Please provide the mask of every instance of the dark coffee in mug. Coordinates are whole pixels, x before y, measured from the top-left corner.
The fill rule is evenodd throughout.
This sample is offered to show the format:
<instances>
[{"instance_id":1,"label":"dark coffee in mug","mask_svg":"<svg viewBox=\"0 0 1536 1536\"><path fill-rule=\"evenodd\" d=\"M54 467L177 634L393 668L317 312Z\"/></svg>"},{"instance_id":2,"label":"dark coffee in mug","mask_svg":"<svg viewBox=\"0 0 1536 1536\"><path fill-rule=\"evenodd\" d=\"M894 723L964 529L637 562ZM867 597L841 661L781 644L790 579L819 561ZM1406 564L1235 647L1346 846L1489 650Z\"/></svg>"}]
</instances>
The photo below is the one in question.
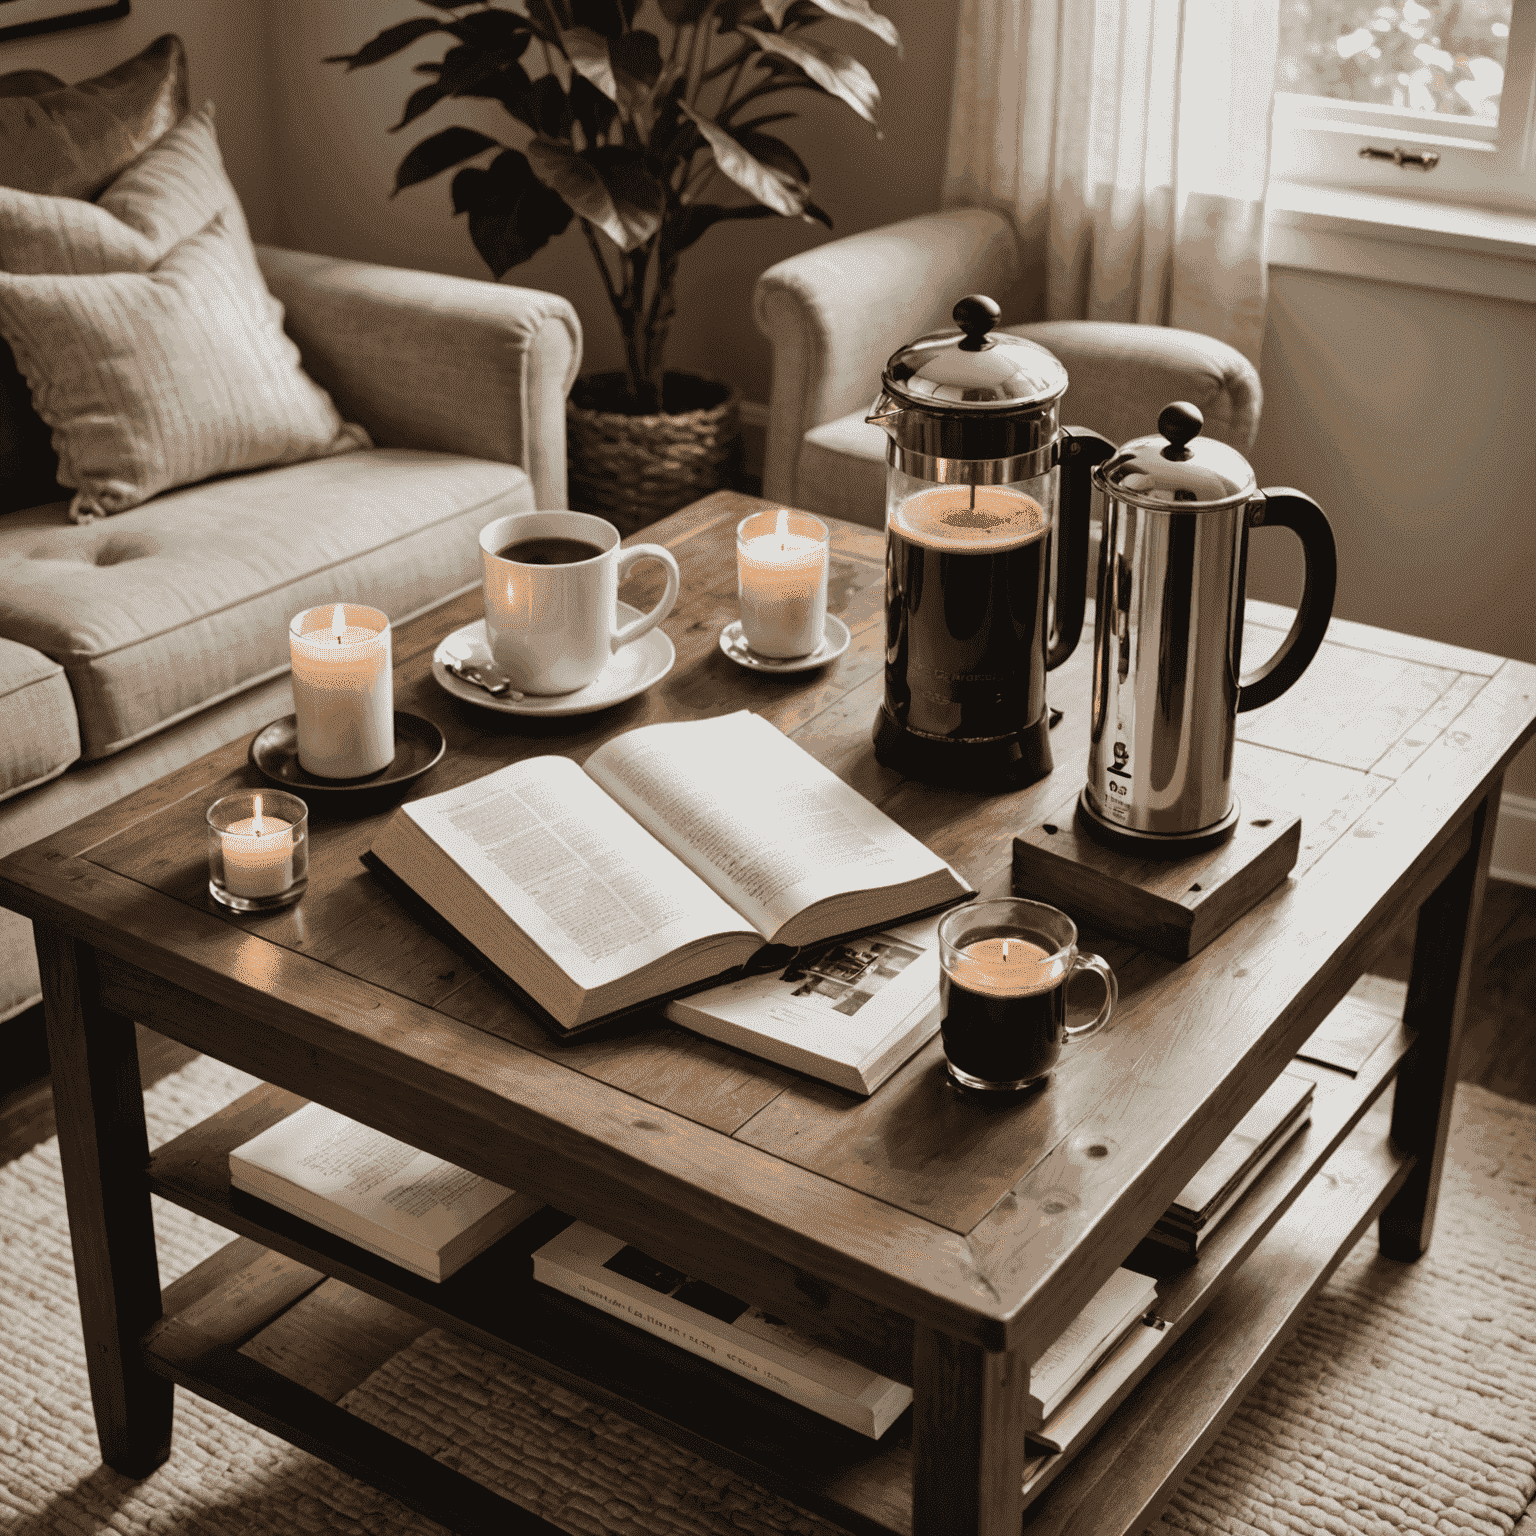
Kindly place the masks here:
<instances>
[{"instance_id":1,"label":"dark coffee in mug","mask_svg":"<svg viewBox=\"0 0 1536 1536\"><path fill-rule=\"evenodd\" d=\"M1045 710L1046 636L1050 516L1037 500L1008 486L938 486L909 496L890 512L887 526L886 701L898 723L924 735L982 740L1003 736L1037 720Z\"/></svg>"},{"instance_id":2,"label":"dark coffee in mug","mask_svg":"<svg viewBox=\"0 0 1536 1536\"><path fill-rule=\"evenodd\" d=\"M941 1031L946 1059L961 1072L986 1084L1028 1083L1045 1077L1056 1063L1065 1040L1067 967L1053 967L1055 981L1036 990L1015 990L1007 984L1008 971L1015 968L1033 978L1056 949L1047 937L1026 938L1009 929L1005 959L1003 936L980 933L968 936L954 970L940 969Z\"/></svg>"},{"instance_id":3,"label":"dark coffee in mug","mask_svg":"<svg viewBox=\"0 0 1536 1536\"><path fill-rule=\"evenodd\" d=\"M587 541L568 537L548 536L526 538L515 541L496 551L497 558L527 565L547 566L573 564L596 558L605 552L601 547Z\"/></svg>"}]
</instances>

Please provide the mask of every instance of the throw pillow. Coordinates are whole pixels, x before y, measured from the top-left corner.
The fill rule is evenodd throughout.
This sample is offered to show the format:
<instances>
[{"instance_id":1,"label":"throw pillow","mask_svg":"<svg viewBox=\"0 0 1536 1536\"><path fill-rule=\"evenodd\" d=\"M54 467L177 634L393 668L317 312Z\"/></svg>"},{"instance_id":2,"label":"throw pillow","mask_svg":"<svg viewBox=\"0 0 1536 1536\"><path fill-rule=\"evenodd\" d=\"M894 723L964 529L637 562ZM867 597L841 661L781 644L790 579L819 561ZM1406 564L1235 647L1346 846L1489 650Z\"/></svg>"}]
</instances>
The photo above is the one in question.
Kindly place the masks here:
<instances>
[{"instance_id":1,"label":"throw pillow","mask_svg":"<svg viewBox=\"0 0 1536 1536\"><path fill-rule=\"evenodd\" d=\"M133 58L108 73L70 86L17 95L0 88L0 183L21 190L90 199L180 120L189 108L185 49L177 36L166 33ZM29 70L18 73L39 84L44 77Z\"/></svg>"},{"instance_id":2,"label":"throw pillow","mask_svg":"<svg viewBox=\"0 0 1536 1536\"><path fill-rule=\"evenodd\" d=\"M303 373L297 350L281 330L275 300L250 278L248 259L221 213L205 229L174 247L151 272L85 276L0 274L0 331L10 343L59 452L61 482L76 489L69 516L78 523L131 508L163 490L219 474L279 465L369 446L366 432L342 422L328 395Z\"/></svg>"},{"instance_id":3,"label":"throw pillow","mask_svg":"<svg viewBox=\"0 0 1536 1536\"><path fill-rule=\"evenodd\" d=\"M153 268L174 246L205 228L220 213L233 239L248 254L253 275L258 272L238 196L225 171L217 143L212 102L188 116L108 185L96 202L0 188L0 271L39 275L98 275L115 272L145 272Z\"/></svg>"},{"instance_id":4,"label":"throw pillow","mask_svg":"<svg viewBox=\"0 0 1536 1536\"><path fill-rule=\"evenodd\" d=\"M34 191L88 197L108 183L187 112L189 72L181 39L166 33L135 57L107 74L71 86L40 70L13 71L0 77L0 184ZM54 499L57 464L46 427L32 407L29 393L7 346L0 342L0 513Z\"/></svg>"}]
</instances>

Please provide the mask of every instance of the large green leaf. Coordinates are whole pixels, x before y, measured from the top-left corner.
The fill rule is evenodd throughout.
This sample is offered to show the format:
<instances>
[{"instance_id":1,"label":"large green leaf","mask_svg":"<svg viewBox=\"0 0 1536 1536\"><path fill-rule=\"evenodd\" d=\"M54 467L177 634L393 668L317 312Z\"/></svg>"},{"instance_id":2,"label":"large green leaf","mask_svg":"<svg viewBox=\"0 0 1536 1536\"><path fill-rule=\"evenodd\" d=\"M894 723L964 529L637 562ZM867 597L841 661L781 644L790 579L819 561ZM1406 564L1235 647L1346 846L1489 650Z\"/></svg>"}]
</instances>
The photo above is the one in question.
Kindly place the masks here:
<instances>
[{"instance_id":1,"label":"large green leaf","mask_svg":"<svg viewBox=\"0 0 1536 1536\"><path fill-rule=\"evenodd\" d=\"M549 0L527 0L527 13L537 32L548 42L557 43L564 24L555 5Z\"/></svg>"},{"instance_id":2,"label":"large green leaf","mask_svg":"<svg viewBox=\"0 0 1536 1536\"><path fill-rule=\"evenodd\" d=\"M440 18L417 17L387 28L354 54L330 56L323 61L347 63L348 71L373 64L393 56L421 37L431 33L446 30Z\"/></svg>"},{"instance_id":3,"label":"large green leaf","mask_svg":"<svg viewBox=\"0 0 1536 1536\"><path fill-rule=\"evenodd\" d=\"M618 101L618 92L607 40L589 28L573 28L560 33L560 44L575 72L594 86L611 100Z\"/></svg>"},{"instance_id":4,"label":"large green leaf","mask_svg":"<svg viewBox=\"0 0 1536 1536\"><path fill-rule=\"evenodd\" d=\"M786 12L798 3L815 7L830 17L851 22L869 31L893 47L900 48L899 32L891 21L873 10L868 0L759 0L775 26L782 29Z\"/></svg>"},{"instance_id":5,"label":"large green leaf","mask_svg":"<svg viewBox=\"0 0 1536 1536\"><path fill-rule=\"evenodd\" d=\"M653 33L642 29L631 31L618 38L610 40L608 47L611 60L615 68L647 87L654 85L660 74L663 64L659 41Z\"/></svg>"},{"instance_id":6,"label":"large green leaf","mask_svg":"<svg viewBox=\"0 0 1536 1536\"><path fill-rule=\"evenodd\" d=\"M388 131L395 132L406 126L449 95L449 90L439 80L419 88L409 97L399 122L392 126Z\"/></svg>"},{"instance_id":7,"label":"large green leaf","mask_svg":"<svg viewBox=\"0 0 1536 1536\"><path fill-rule=\"evenodd\" d=\"M403 159L397 171L394 193L428 179L444 170L496 145L496 141L481 133L458 125L441 131L418 144Z\"/></svg>"},{"instance_id":8,"label":"large green leaf","mask_svg":"<svg viewBox=\"0 0 1536 1536\"><path fill-rule=\"evenodd\" d=\"M618 106L582 76L573 74L569 95L570 112L582 126L589 144L599 143L619 112ZM556 138L569 138L569 127L565 132L552 134Z\"/></svg>"},{"instance_id":9,"label":"large green leaf","mask_svg":"<svg viewBox=\"0 0 1536 1536\"><path fill-rule=\"evenodd\" d=\"M810 172L796 151L788 144L775 136L745 127L735 127L733 134L739 144L755 157L788 181L798 183L802 191L809 187Z\"/></svg>"},{"instance_id":10,"label":"large green leaf","mask_svg":"<svg viewBox=\"0 0 1536 1536\"><path fill-rule=\"evenodd\" d=\"M449 94L458 97L499 97L502 93L499 80L501 68L498 60L478 47L461 44L450 49L443 59L438 81ZM508 61L507 67L527 80L521 66L514 61Z\"/></svg>"},{"instance_id":11,"label":"large green leaf","mask_svg":"<svg viewBox=\"0 0 1536 1536\"><path fill-rule=\"evenodd\" d=\"M756 158L735 138L718 124L696 112L685 103L680 103L681 110L693 122L712 150L717 163L728 178L759 202L785 216L799 215L804 209L804 193L773 169Z\"/></svg>"},{"instance_id":12,"label":"large green leaf","mask_svg":"<svg viewBox=\"0 0 1536 1536\"><path fill-rule=\"evenodd\" d=\"M662 197L660 186L651 179L656 195L649 205L629 195L638 188L644 197L647 191L641 185L643 166L629 167L633 174L621 178L594 152L592 159L572 151L568 145L540 137L527 146L526 156L534 174L588 223L601 230L626 254L647 242L661 225ZM632 154L617 149L614 154Z\"/></svg>"},{"instance_id":13,"label":"large green leaf","mask_svg":"<svg viewBox=\"0 0 1536 1536\"><path fill-rule=\"evenodd\" d=\"M526 260L567 227L573 214L561 197L536 178L525 156L509 149L499 156L488 169L462 169L453 180L454 211L468 213L471 237L479 254L497 279Z\"/></svg>"},{"instance_id":14,"label":"large green leaf","mask_svg":"<svg viewBox=\"0 0 1536 1536\"><path fill-rule=\"evenodd\" d=\"M457 19L447 28L464 43L497 56L501 62L520 58L534 35L533 27L526 17L507 11L492 9L476 11Z\"/></svg>"},{"instance_id":15,"label":"large green leaf","mask_svg":"<svg viewBox=\"0 0 1536 1536\"><path fill-rule=\"evenodd\" d=\"M611 40L622 36L632 21L637 6L635 0L572 0L571 8L572 18L576 26L589 28Z\"/></svg>"},{"instance_id":16,"label":"large green leaf","mask_svg":"<svg viewBox=\"0 0 1536 1536\"><path fill-rule=\"evenodd\" d=\"M821 89L842 100L867 121L873 124L880 97L878 88L866 67L856 59L809 37L781 35L742 25L740 32L757 42L762 49L795 65Z\"/></svg>"},{"instance_id":17,"label":"large green leaf","mask_svg":"<svg viewBox=\"0 0 1536 1536\"><path fill-rule=\"evenodd\" d=\"M740 205L696 204L688 206L669 225L667 236L668 247L675 255L685 251L716 223L731 220L748 220L778 216L777 211L760 202Z\"/></svg>"}]
</instances>

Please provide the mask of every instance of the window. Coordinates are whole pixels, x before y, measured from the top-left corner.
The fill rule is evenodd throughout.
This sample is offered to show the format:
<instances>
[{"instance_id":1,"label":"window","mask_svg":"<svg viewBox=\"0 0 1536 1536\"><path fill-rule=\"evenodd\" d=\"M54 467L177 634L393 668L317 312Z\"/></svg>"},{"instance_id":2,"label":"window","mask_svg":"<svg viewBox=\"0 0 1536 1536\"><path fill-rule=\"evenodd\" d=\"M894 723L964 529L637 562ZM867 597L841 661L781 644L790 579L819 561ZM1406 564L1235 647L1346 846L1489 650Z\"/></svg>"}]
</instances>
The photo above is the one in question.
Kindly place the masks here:
<instances>
[{"instance_id":1,"label":"window","mask_svg":"<svg viewBox=\"0 0 1536 1536\"><path fill-rule=\"evenodd\" d=\"M1278 180L1515 211L1536 211L1536 0L1280 0L1280 46L1271 173Z\"/></svg>"}]
</instances>

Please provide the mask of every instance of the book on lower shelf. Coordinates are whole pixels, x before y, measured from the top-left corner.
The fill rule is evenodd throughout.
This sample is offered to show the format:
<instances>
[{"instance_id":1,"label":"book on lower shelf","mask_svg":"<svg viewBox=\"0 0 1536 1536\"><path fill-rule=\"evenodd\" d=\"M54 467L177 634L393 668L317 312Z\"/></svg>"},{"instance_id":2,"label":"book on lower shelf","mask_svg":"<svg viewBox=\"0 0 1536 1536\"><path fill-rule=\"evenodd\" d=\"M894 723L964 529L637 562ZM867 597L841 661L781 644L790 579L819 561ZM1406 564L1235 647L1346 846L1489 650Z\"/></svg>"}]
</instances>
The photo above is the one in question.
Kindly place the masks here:
<instances>
[{"instance_id":1,"label":"book on lower shelf","mask_svg":"<svg viewBox=\"0 0 1536 1536\"><path fill-rule=\"evenodd\" d=\"M1026 1404L1026 1428L1034 1439L1050 1436L1050 1423L1078 1387L1113 1356L1126 1335L1155 1307L1157 1282L1127 1269L1117 1269L1030 1368L1029 1392Z\"/></svg>"},{"instance_id":2,"label":"book on lower shelf","mask_svg":"<svg viewBox=\"0 0 1536 1536\"><path fill-rule=\"evenodd\" d=\"M622 1320L870 1438L879 1438L913 1400L910 1388L831 1352L771 1315L652 1258L619 1239L577 1221L533 1253L534 1279Z\"/></svg>"},{"instance_id":3,"label":"book on lower shelf","mask_svg":"<svg viewBox=\"0 0 1536 1536\"><path fill-rule=\"evenodd\" d=\"M313 1102L230 1152L229 1161L231 1187L255 1196L431 1281L442 1281L542 1207L540 1201L480 1177Z\"/></svg>"},{"instance_id":4,"label":"book on lower shelf","mask_svg":"<svg viewBox=\"0 0 1536 1536\"><path fill-rule=\"evenodd\" d=\"M507 977L543 1020L564 1034L634 1009L739 977L772 946L795 950L913 920L973 894L949 865L766 720L742 710L726 716L640 727L609 740L579 766L565 755L526 758L459 787L401 805L379 833L366 859L405 884Z\"/></svg>"},{"instance_id":5,"label":"book on lower shelf","mask_svg":"<svg viewBox=\"0 0 1536 1536\"><path fill-rule=\"evenodd\" d=\"M1185 1187L1148 1234L1147 1242L1191 1261L1199 1249L1285 1147L1310 1124L1310 1110L1315 1090L1315 1082L1297 1073L1283 1072Z\"/></svg>"},{"instance_id":6,"label":"book on lower shelf","mask_svg":"<svg viewBox=\"0 0 1536 1536\"><path fill-rule=\"evenodd\" d=\"M708 1037L859 1094L869 1095L939 1030L938 918L930 918L799 952L785 967L753 975L670 1002L664 1010L670 1020Z\"/></svg>"}]
</instances>

